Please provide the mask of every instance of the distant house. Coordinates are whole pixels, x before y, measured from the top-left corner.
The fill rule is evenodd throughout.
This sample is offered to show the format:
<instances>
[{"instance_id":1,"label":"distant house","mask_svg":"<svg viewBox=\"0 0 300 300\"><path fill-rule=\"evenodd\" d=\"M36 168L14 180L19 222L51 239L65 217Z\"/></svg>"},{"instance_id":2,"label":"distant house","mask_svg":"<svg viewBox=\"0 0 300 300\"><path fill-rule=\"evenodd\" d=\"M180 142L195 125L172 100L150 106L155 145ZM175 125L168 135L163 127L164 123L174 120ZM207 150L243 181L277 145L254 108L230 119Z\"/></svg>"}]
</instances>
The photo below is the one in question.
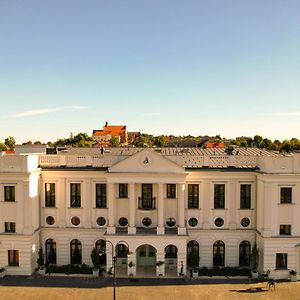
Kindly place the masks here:
<instances>
[{"instance_id":1,"label":"distant house","mask_svg":"<svg viewBox=\"0 0 300 300\"><path fill-rule=\"evenodd\" d=\"M120 143L125 145L128 144L128 136L127 129L125 125L110 125L106 122L104 126L103 125L103 130L93 130L93 132L92 137L94 142L98 143L103 141L105 142L109 142L113 136L118 138Z\"/></svg>"},{"instance_id":2,"label":"distant house","mask_svg":"<svg viewBox=\"0 0 300 300\"><path fill-rule=\"evenodd\" d=\"M224 148L226 147L224 142L214 141L216 142L207 142L205 147L208 148Z\"/></svg>"},{"instance_id":3,"label":"distant house","mask_svg":"<svg viewBox=\"0 0 300 300\"><path fill-rule=\"evenodd\" d=\"M128 144L131 144L140 137L141 133L139 132L128 132Z\"/></svg>"}]
</instances>

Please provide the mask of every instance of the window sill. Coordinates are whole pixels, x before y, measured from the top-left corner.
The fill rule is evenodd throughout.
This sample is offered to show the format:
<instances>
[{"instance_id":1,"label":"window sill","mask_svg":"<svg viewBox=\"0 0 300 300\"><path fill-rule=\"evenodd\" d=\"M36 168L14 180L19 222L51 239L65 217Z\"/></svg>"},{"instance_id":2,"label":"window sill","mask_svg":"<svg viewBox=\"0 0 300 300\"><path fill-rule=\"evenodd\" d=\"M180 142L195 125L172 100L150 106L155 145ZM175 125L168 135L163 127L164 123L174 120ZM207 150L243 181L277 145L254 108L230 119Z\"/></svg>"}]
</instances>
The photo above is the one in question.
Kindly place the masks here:
<instances>
[{"instance_id":1,"label":"window sill","mask_svg":"<svg viewBox=\"0 0 300 300\"><path fill-rule=\"evenodd\" d=\"M188 207L188 209L197 210L201 210L201 208L197 207L193 208L195 207Z\"/></svg>"},{"instance_id":2,"label":"window sill","mask_svg":"<svg viewBox=\"0 0 300 300\"><path fill-rule=\"evenodd\" d=\"M212 208L212 210L228 210L228 208Z\"/></svg>"},{"instance_id":3,"label":"window sill","mask_svg":"<svg viewBox=\"0 0 300 300\"><path fill-rule=\"evenodd\" d=\"M250 210L254 210L254 208L240 208L237 210L243 210L241 211Z\"/></svg>"},{"instance_id":4,"label":"window sill","mask_svg":"<svg viewBox=\"0 0 300 300\"><path fill-rule=\"evenodd\" d=\"M278 267L278 268L273 269L276 271L287 271L288 270L287 267L281 267L283 268Z\"/></svg>"},{"instance_id":5,"label":"window sill","mask_svg":"<svg viewBox=\"0 0 300 300\"><path fill-rule=\"evenodd\" d=\"M293 203L280 203L282 202L276 204L281 205L295 205L295 203L291 202Z\"/></svg>"},{"instance_id":6,"label":"window sill","mask_svg":"<svg viewBox=\"0 0 300 300\"><path fill-rule=\"evenodd\" d=\"M83 209L83 207L68 207L68 209Z\"/></svg>"},{"instance_id":7,"label":"window sill","mask_svg":"<svg viewBox=\"0 0 300 300\"><path fill-rule=\"evenodd\" d=\"M9 232L5 232L7 231L3 232L3 234L12 235L16 234L16 232L15 231Z\"/></svg>"}]
</instances>

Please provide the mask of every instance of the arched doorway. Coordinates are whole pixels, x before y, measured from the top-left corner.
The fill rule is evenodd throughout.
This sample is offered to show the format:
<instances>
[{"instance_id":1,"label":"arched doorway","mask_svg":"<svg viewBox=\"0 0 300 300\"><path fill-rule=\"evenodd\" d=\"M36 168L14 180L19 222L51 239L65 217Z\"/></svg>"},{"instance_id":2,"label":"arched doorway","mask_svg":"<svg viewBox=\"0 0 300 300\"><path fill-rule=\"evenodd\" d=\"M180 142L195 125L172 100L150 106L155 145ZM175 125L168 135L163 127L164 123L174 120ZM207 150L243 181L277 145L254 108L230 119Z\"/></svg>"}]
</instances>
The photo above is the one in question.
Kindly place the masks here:
<instances>
[{"instance_id":1,"label":"arched doorway","mask_svg":"<svg viewBox=\"0 0 300 300\"><path fill-rule=\"evenodd\" d=\"M242 267L249 267L250 265L250 259L251 245L249 241L242 241L239 246L239 266Z\"/></svg>"},{"instance_id":2,"label":"arched doorway","mask_svg":"<svg viewBox=\"0 0 300 300\"><path fill-rule=\"evenodd\" d=\"M95 244L95 248L97 251L97 252L101 254L99 258L99 262L101 267L102 268L106 269L106 241L104 240L97 240Z\"/></svg>"},{"instance_id":3,"label":"arched doorway","mask_svg":"<svg viewBox=\"0 0 300 300\"><path fill-rule=\"evenodd\" d=\"M225 245L223 241L219 240L215 242L213 246L213 266L216 267L223 267L225 264Z\"/></svg>"},{"instance_id":4,"label":"arched doorway","mask_svg":"<svg viewBox=\"0 0 300 300\"><path fill-rule=\"evenodd\" d=\"M46 255L46 264L56 264L56 242L52 239L47 239L45 243Z\"/></svg>"},{"instance_id":5,"label":"arched doorway","mask_svg":"<svg viewBox=\"0 0 300 300\"><path fill-rule=\"evenodd\" d=\"M199 267L199 244L197 241L193 240L191 241L189 241L187 245L187 266L190 268L195 268Z\"/></svg>"},{"instance_id":6,"label":"arched doorway","mask_svg":"<svg viewBox=\"0 0 300 300\"><path fill-rule=\"evenodd\" d=\"M136 250L136 264L137 268L136 269L137 275L150 276L155 276L156 272L156 249L152 246L148 244L146 244L139 246Z\"/></svg>"},{"instance_id":7,"label":"arched doorway","mask_svg":"<svg viewBox=\"0 0 300 300\"><path fill-rule=\"evenodd\" d=\"M81 242L77 239L75 239L70 242L70 260L71 264L82 264L82 246Z\"/></svg>"},{"instance_id":8,"label":"arched doorway","mask_svg":"<svg viewBox=\"0 0 300 300\"><path fill-rule=\"evenodd\" d=\"M126 244L121 243L117 245L115 249L116 259L116 274L121 275L127 275L127 263L129 250Z\"/></svg>"},{"instance_id":9,"label":"arched doorway","mask_svg":"<svg viewBox=\"0 0 300 300\"><path fill-rule=\"evenodd\" d=\"M168 275L177 275L177 254L178 250L176 246L174 245L167 245L165 248L165 274Z\"/></svg>"}]
</instances>

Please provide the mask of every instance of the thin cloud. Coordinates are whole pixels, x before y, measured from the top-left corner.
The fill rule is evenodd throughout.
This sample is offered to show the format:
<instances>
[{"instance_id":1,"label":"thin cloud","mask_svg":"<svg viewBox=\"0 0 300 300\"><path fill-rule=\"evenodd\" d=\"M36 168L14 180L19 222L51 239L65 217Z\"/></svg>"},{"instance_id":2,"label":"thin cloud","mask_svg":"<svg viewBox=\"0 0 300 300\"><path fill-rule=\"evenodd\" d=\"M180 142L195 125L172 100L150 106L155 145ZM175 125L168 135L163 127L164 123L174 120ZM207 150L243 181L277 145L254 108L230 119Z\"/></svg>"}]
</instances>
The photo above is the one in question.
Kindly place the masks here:
<instances>
[{"instance_id":1,"label":"thin cloud","mask_svg":"<svg viewBox=\"0 0 300 300\"><path fill-rule=\"evenodd\" d=\"M158 112L149 112L147 113L143 113L143 116L158 116L162 114Z\"/></svg>"},{"instance_id":2,"label":"thin cloud","mask_svg":"<svg viewBox=\"0 0 300 300\"><path fill-rule=\"evenodd\" d=\"M39 109L26 111L19 113L11 115L11 117L15 118L28 117L51 113L55 112L64 111L69 111L82 110L88 108L85 106L63 106L61 107L52 108L44 109Z\"/></svg>"},{"instance_id":3,"label":"thin cloud","mask_svg":"<svg viewBox=\"0 0 300 300\"><path fill-rule=\"evenodd\" d=\"M266 113L266 115L271 116L281 116L285 117L294 116L300 116L300 111L296 112L278 112Z\"/></svg>"}]
</instances>

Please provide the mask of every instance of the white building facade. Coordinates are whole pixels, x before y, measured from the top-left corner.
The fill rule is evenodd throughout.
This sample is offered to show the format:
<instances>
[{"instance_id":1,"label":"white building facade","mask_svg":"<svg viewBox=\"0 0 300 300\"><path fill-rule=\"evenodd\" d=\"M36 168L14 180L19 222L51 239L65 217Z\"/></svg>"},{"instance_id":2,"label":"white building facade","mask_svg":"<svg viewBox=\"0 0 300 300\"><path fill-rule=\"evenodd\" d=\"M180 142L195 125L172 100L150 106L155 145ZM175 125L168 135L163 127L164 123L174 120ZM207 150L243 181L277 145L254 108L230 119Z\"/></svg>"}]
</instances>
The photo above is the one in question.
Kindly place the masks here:
<instances>
[{"instance_id":1,"label":"white building facade","mask_svg":"<svg viewBox=\"0 0 300 300\"><path fill-rule=\"evenodd\" d=\"M160 149L144 149L114 148L108 153L100 154L94 149L78 149L64 155L9 155L0 157L0 267L5 267L8 274L29 275L36 269L37 251L41 244L45 252L47 262L58 265L77 264L92 264L90 255L93 248L106 248L107 254L103 263L108 271L112 266L112 256L116 254L118 268L134 275L147 268L151 276L170 274L186 274L191 262L191 252L198 252L200 267L250 267L250 249L256 241L259 251L259 272L270 270L273 278L287 278L290 270L300 271L300 167L300 154L285 156L256 149L237 149L230 155L218 150L164 148ZM133 266L129 268L128 263L133 261ZM128 249L131 255L128 259Z\"/></svg>"}]
</instances>

